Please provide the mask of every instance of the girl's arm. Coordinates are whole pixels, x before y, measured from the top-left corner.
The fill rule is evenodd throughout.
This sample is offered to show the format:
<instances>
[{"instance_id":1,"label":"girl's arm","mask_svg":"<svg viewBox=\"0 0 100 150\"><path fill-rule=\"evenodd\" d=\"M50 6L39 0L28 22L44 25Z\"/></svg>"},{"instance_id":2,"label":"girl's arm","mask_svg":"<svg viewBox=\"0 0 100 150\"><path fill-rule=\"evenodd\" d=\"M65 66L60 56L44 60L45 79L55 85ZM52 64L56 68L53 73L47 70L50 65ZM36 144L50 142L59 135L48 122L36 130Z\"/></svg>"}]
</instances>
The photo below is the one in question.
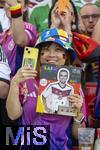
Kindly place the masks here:
<instances>
[{"instance_id":1,"label":"girl's arm","mask_svg":"<svg viewBox=\"0 0 100 150\"><path fill-rule=\"evenodd\" d=\"M16 79L12 79L10 86L10 88L7 100L6 105L8 115L11 120L15 120L20 117L22 113L22 109L19 99L19 91L18 82L16 82Z\"/></svg>"},{"instance_id":2,"label":"girl's arm","mask_svg":"<svg viewBox=\"0 0 100 150\"><path fill-rule=\"evenodd\" d=\"M29 67L22 67L24 68L20 68L14 77L11 81L10 88L7 100L6 106L9 118L13 120L15 120L21 116L22 114L22 108L19 98L19 93L20 95L19 90L19 84L20 82L24 83L26 80L30 79L34 79L37 75L37 70L36 72L33 68Z\"/></svg>"}]
</instances>

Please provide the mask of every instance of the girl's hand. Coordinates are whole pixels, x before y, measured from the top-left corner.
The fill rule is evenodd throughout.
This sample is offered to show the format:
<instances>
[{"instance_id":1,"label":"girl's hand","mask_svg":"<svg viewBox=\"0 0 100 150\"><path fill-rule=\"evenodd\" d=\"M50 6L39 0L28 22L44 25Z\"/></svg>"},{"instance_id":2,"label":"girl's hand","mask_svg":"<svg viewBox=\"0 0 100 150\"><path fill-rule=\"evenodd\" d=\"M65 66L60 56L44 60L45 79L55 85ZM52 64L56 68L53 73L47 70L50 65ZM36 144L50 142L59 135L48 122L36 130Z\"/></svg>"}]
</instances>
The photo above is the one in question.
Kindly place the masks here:
<instances>
[{"instance_id":1,"label":"girl's hand","mask_svg":"<svg viewBox=\"0 0 100 150\"><path fill-rule=\"evenodd\" d=\"M21 67L13 78L12 81L14 81L18 83L20 82L24 82L29 79L33 79L37 77L37 71L30 67L22 67L22 69Z\"/></svg>"},{"instance_id":2,"label":"girl's hand","mask_svg":"<svg viewBox=\"0 0 100 150\"><path fill-rule=\"evenodd\" d=\"M73 94L69 96L68 95L68 99L71 103L73 108L74 108L78 111L76 112L81 112L83 101L81 96L77 94Z\"/></svg>"}]
</instances>

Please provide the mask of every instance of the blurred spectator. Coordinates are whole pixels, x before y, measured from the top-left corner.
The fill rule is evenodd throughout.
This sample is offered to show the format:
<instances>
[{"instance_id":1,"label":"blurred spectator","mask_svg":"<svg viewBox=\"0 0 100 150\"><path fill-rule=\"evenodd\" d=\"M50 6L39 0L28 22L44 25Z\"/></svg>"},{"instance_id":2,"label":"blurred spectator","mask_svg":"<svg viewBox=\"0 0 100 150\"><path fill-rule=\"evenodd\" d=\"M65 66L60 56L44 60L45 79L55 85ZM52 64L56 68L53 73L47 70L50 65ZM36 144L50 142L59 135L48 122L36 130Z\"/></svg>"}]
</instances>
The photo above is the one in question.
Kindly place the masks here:
<instances>
[{"instance_id":1,"label":"blurred spectator","mask_svg":"<svg viewBox=\"0 0 100 150\"><path fill-rule=\"evenodd\" d=\"M98 51L98 58L99 56L98 61L98 76L97 85L96 90L97 88L96 92L96 96L95 100L96 100L93 106L94 110L92 119L95 115L95 117L96 119L93 125L94 125L95 128L100 128L100 18L94 28L93 35L92 34L93 37L92 38L96 40L99 44ZM94 106L95 104L95 108Z\"/></svg>"},{"instance_id":2,"label":"blurred spectator","mask_svg":"<svg viewBox=\"0 0 100 150\"><path fill-rule=\"evenodd\" d=\"M97 31L95 34L95 38L93 38L93 32L96 25L100 17L100 8L94 4L91 4L89 3L85 5L80 9L80 14L82 18L83 23L85 26L88 37L89 36L95 40L96 40L97 43L96 37L98 36L97 33L98 35ZM92 81L92 82L97 80L98 76L98 62L99 64L98 60L97 62L90 64L87 65L86 74L87 72L87 81Z\"/></svg>"},{"instance_id":3,"label":"blurred spectator","mask_svg":"<svg viewBox=\"0 0 100 150\"><path fill-rule=\"evenodd\" d=\"M33 8L33 9L30 16L29 21L31 23L36 26L36 27L38 34L42 32L44 29L48 28L48 16L50 8L52 4L52 0L42 0L41 4L40 2L39 4L40 1L36 0L34 0L38 2L38 4L34 7Z\"/></svg>"},{"instance_id":4,"label":"blurred spectator","mask_svg":"<svg viewBox=\"0 0 100 150\"><path fill-rule=\"evenodd\" d=\"M96 90L97 88L97 92L94 92L94 91L93 87L91 83L89 83L90 85L89 89L88 87L85 88L92 91L93 89L94 95L92 95L92 100L90 95L89 95L90 97L88 98L89 104L92 104L91 107L89 106L88 123L88 125L92 127L93 125L96 126L94 115L94 113L96 117L99 116L100 118L100 112L98 108L99 108L100 102L99 98L99 93L100 89L99 84L100 78L99 80L100 68L100 55L99 50L100 52L100 46L99 46L97 50L98 52L97 51L98 56L98 60L96 59L95 61L95 53L90 55L94 55L92 57L94 56L94 60L93 58L92 61L94 63L89 63L89 58L87 62L86 73L86 81L89 82L98 82L98 84L94 83L95 87ZM82 18L83 23L85 26L88 37L89 36L93 39L100 45L100 11L100 7L99 7L94 4L91 4L89 3L85 5L80 9L80 14ZM94 105L95 107L95 113L94 110ZM86 98L87 100L87 97Z\"/></svg>"},{"instance_id":5,"label":"blurred spectator","mask_svg":"<svg viewBox=\"0 0 100 150\"><path fill-rule=\"evenodd\" d=\"M97 22L100 17L100 8L97 6L93 4L89 4L91 3L84 5L80 10L80 14L82 18L84 24L87 32L87 35L91 37L95 26Z\"/></svg>"},{"instance_id":6,"label":"blurred spectator","mask_svg":"<svg viewBox=\"0 0 100 150\"><path fill-rule=\"evenodd\" d=\"M28 45L29 46L34 46L34 45L36 41L36 31L34 26L28 23L27 22L27 6L28 0L25 0L25 5L23 0L14 0L12 1L6 0L5 5L5 7L6 13L10 21L10 25L11 23L9 30L1 34L0 35L0 44L1 44L6 56L7 56L8 62L10 66L11 70L11 76L13 76L17 70L21 65L22 61L24 47ZM15 8L14 10L12 9Z\"/></svg>"},{"instance_id":7,"label":"blurred spectator","mask_svg":"<svg viewBox=\"0 0 100 150\"><path fill-rule=\"evenodd\" d=\"M10 26L9 29L4 32L0 34L0 43L5 54L8 60L9 65L11 70L11 77L13 77L15 73L15 69L17 72L17 68L21 66L22 59L24 47L28 45L30 46L35 44L36 38L36 32L35 27L28 23L26 23L27 21L27 14L28 16L27 10L27 6L28 0L25 0L25 6L23 0L14 0L12 1L6 0L4 4L6 6L4 7L8 18L9 18L10 22ZM14 121L13 122L8 118L7 113L5 107L6 100L6 96L4 100L5 101L1 100L0 103L1 119L1 123L4 124L15 124L18 122ZM4 92L6 90L0 90L0 91ZM3 70L5 71L3 66ZM7 74L7 71L6 72Z\"/></svg>"},{"instance_id":8,"label":"blurred spectator","mask_svg":"<svg viewBox=\"0 0 100 150\"><path fill-rule=\"evenodd\" d=\"M0 47L0 125L4 124L3 125L7 123L8 124L12 122L8 117L7 112L5 107L6 101L6 99L8 95L9 90L10 78L10 74L11 70L10 72L10 67L9 67L7 59L2 49L1 44Z\"/></svg>"},{"instance_id":9,"label":"blurred spectator","mask_svg":"<svg viewBox=\"0 0 100 150\"><path fill-rule=\"evenodd\" d=\"M28 13L29 17L30 17L33 7L37 5L34 1L35 0L29 0L28 5L29 15Z\"/></svg>"},{"instance_id":10,"label":"blurred spectator","mask_svg":"<svg viewBox=\"0 0 100 150\"><path fill-rule=\"evenodd\" d=\"M28 4L29 12L29 17L30 15L31 14L33 9L34 9L34 6L36 6L40 4L41 5L46 3L44 2L49 3L49 0L29 0Z\"/></svg>"},{"instance_id":11,"label":"blurred spectator","mask_svg":"<svg viewBox=\"0 0 100 150\"><path fill-rule=\"evenodd\" d=\"M8 95L10 82L10 72L11 72L10 68L8 64L8 61L2 49L1 44L0 47L0 125L12 125L16 124L17 119L16 121L9 120L11 119L8 117L7 111L5 106L6 104L6 100Z\"/></svg>"}]
</instances>

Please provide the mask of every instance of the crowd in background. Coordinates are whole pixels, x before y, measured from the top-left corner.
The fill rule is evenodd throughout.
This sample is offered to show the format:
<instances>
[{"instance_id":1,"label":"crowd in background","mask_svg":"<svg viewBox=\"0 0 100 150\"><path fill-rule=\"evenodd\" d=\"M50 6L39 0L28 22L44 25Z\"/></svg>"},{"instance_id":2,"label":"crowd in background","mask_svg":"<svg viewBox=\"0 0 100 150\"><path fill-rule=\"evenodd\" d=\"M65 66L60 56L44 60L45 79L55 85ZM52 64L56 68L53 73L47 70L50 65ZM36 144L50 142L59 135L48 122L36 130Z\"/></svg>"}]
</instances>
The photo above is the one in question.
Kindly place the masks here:
<instances>
[{"instance_id":1,"label":"crowd in background","mask_svg":"<svg viewBox=\"0 0 100 150\"><path fill-rule=\"evenodd\" d=\"M58 14L57 11L58 7L57 0L0 0L0 124L4 125L25 124L29 124L33 123L33 119L35 120L35 124L45 123L41 120L45 120L43 116L39 116L30 110L35 109L36 103L32 102L32 98L28 99L27 96L27 90L29 91L28 95L31 95L32 91L37 91L38 85L37 79L38 75L38 71L28 68L22 68L22 62L24 50L26 46L39 48L40 61L39 68L42 63L48 63L46 59L47 53L44 49L48 48L50 52L49 56L52 53L56 53L56 48L57 46L53 40L51 45L50 43L46 44L46 39L42 39L49 30L51 37L55 38L51 35L55 33L57 34L58 30L64 30L64 38L67 39L65 32L67 33L70 46L74 49L74 53L69 63L68 60L69 52L67 52L67 57L64 49L62 52L63 57L60 58L61 59L67 62L66 64L58 61L58 64L52 62L57 65L71 65L75 66L82 67L82 92L77 96L74 95L68 99L74 103L78 101L75 107L81 111L85 118L81 125L74 125L74 118L72 121L68 118L66 119L62 117L63 122L63 127L66 122L69 122L69 127L72 122L72 129L73 137L77 138L76 137L75 128L84 127L91 127L100 128L100 0L91 0L87 2L86 0L74 0L70 1L70 10L65 9L64 12ZM29 101L29 103L22 103L23 95L25 101ZM42 46L38 39L43 40L44 44ZM19 92L23 85L23 89L22 93ZM76 119L79 119L83 116L79 115ZM58 58L60 57L61 53L59 52ZM52 52L52 46L55 50ZM63 47L67 50L69 48ZM58 119L52 117L51 119ZM55 128L51 123L50 125ZM63 44L57 44L61 46ZM36 77L36 81L32 81L35 79ZM24 82L24 84L18 84ZM61 133L63 137L65 135ZM57 120L59 125L60 122ZM61 126L58 127L61 128Z\"/></svg>"}]
</instances>

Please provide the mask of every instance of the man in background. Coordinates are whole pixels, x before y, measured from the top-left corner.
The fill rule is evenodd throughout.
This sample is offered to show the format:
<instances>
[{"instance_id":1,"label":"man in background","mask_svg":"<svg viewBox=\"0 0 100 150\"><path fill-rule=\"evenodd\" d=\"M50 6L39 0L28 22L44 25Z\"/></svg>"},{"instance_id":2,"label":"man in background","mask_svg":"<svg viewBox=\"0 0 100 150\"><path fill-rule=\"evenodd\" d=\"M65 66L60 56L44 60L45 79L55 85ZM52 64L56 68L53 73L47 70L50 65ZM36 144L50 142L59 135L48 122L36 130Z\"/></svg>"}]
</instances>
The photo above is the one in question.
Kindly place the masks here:
<instances>
[{"instance_id":1,"label":"man in background","mask_svg":"<svg viewBox=\"0 0 100 150\"><path fill-rule=\"evenodd\" d=\"M89 101L89 104L86 106L88 107L90 112L93 112L88 114L88 124L90 127L97 126L97 123L95 123L94 113L95 114L96 118L99 113L100 115L100 112L98 108L99 105L97 105L98 102L100 105L99 95L100 97L99 91L100 90L99 87L100 78L99 80L100 72L100 58L98 55L98 61L93 60L93 63L87 63L86 72L86 81L90 83L88 83L86 85L86 93L87 93L86 95L88 95L89 95L88 100L87 97L85 98ZM100 26L100 7L95 5L96 4L87 3L89 4L85 4L80 10L80 15L82 19L84 26L85 26L87 35L97 42L100 46L100 34L99 30ZM94 87L96 92L94 92L94 95L92 95L94 90ZM91 95L93 96L91 96L88 91L91 90ZM100 49L98 46L98 51L100 51ZM93 100L94 98L94 101L91 100L91 98L92 97ZM91 104L91 107L88 105ZM94 112L94 108L95 106L95 110ZM94 82L95 83L92 83L90 82ZM97 83L98 81L98 85ZM89 88L88 85L89 84ZM97 88L97 92L96 90ZM95 104L96 103L96 106Z\"/></svg>"},{"instance_id":2,"label":"man in background","mask_svg":"<svg viewBox=\"0 0 100 150\"><path fill-rule=\"evenodd\" d=\"M90 4L90 3L85 5L80 9L80 13L84 26L85 24L86 31L88 36L91 37L95 26L98 21L100 17L100 8L94 4Z\"/></svg>"},{"instance_id":3,"label":"man in background","mask_svg":"<svg viewBox=\"0 0 100 150\"><path fill-rule=\"evenodd\" d=\"M94 4L90 3L89 3L85 5L80 9L80 15L82 19L84 25L86 29L87 36L91 37L92 39L93 37L93 32L98 21L99 21L100 17L100 8ZM98 63L100 62L96 61L95 63L89 64L88 63L87 70L87 81L90 82L96 82L98 77Z\"/></svg>"}]
</instances>

